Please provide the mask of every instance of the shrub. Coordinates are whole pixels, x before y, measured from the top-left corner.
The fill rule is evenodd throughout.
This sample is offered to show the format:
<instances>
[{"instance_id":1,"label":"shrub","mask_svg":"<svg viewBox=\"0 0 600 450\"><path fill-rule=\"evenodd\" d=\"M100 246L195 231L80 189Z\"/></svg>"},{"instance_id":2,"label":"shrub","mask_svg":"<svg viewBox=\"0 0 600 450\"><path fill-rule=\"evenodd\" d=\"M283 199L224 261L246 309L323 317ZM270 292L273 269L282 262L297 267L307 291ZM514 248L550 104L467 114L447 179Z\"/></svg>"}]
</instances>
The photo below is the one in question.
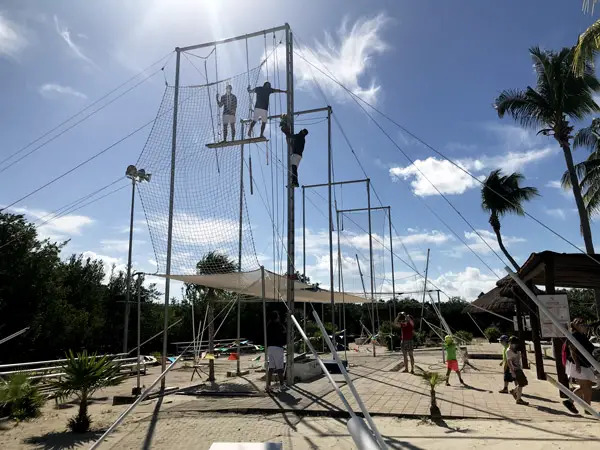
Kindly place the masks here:
<instances>
[{"instance_id":1,"label":"shrub","mask_svg":"<svg viewBox=\"0 0 600 450\"><path fill-rule=\"evenodd\" d=\"M460 345L470 344L471 343L473 339L473 335L472 333L467 331L462 330L457 332L454 335L456 339Z\"/></svg>"},{"instance_id":2,"label":"shrub","mask_svg":"<svg viewBox=\"0 0 600 450\"><path fill-rule=\"evenodd\" d=\"M43 396L35 385L33 385L26 375L17 373L13 375L6 381L0 381L0 404L10 417L18 420L22 420L39 416L41 408L45 401Z\"/></svg>"},{"instance_id":3,"label":"shrub","mask_svg":"<svg viewBox=\"0 0 600 450\"><path fill-rule=\"evenodd\" d=\"M501 336L501 332L498 328L494 326L490 326L484 331L485 335L489 341L489 342L494 343L492 342L497 342L500 336Z\"/></svg>"}]
</instances>

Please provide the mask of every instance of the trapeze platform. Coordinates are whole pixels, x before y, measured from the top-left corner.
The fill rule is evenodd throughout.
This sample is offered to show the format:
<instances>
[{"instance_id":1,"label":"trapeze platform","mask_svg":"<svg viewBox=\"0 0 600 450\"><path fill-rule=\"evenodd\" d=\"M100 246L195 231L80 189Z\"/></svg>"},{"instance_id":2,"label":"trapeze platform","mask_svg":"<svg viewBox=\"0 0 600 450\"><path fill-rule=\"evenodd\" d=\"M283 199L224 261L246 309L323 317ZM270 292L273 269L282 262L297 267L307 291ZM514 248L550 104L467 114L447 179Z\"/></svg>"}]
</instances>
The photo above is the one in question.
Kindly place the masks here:
<instances>
[{"instance_id":1,"label":"trapeze platform","mask_svg":"<svg viewBox=\"0 0 600 450\"><path fill-rule=\"evenodd\" d=\"M237 146L239 145L253 143L268 142L268 139L264 137L254 137L240 140L228 141L222 141L222 142L206 144L206 147L211 148L219 148L233 146Z\"/></svg>"}]
</instances>

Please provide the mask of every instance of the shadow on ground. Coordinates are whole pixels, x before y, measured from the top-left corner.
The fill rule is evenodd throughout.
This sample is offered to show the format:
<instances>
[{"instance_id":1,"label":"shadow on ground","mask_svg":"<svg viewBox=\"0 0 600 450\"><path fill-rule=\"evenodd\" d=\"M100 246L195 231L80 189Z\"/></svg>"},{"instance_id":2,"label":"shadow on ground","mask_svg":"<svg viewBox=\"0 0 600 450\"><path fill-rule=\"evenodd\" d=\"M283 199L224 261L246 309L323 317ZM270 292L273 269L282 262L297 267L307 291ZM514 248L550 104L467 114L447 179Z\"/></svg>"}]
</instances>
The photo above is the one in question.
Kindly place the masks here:
<instances>
[{"instance_id":1,"label":"shadow on ground","mask_svg":"<svg viewBox=\"0 0 600 450\"><path fill-rule=\"evenodd\" d=\"M83 444L88 443L92 444L95 441L102 435L102 431L93 431L79 434L66 431L61 432L50 432L40 436L36 436L25 439L24 443L35 446L36 449L50 450L71 449Z\"/></svg>"}]
</instances>

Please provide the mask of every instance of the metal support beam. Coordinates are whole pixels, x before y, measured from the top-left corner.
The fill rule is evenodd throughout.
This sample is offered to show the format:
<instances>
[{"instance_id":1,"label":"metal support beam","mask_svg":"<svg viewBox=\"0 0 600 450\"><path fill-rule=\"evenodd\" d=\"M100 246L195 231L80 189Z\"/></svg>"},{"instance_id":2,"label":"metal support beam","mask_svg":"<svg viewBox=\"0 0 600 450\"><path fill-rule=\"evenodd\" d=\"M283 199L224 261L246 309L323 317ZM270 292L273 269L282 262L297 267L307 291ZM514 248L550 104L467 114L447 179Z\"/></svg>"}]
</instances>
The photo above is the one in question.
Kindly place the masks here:
<instances>
[{"instance_id":1,"label":"metal support beam","mask_svg":"<svg viewBox=\"0 0 600 450\"><path fill-rule=\"evenodd\" d=\"M293 373L294 353L294 330L290 323L294 312L294 284L292 281L295 274L295 194L291 167L292 144L288 139L287 154L287 193L288 197L287 214L288 218L287 235L287 250L288 254L287 263L287 272L288 276L287 291L288 320L287 333L287 350L286 373L288 385L293 385L294 379ZM286 79L287 101L287 109L289 129L290 133L294 135L294 95L293 72L293 34L288 24L285 25L286 39Z\"/></svg>"},{"instance_id":2,"label":"metal support beam","mask_svg":"<svg viewBox=\"0 0 600 450\"><path fill-rule=\"evenodd\" d=\"M170 181L169 207L168 222L167 250L166 265L165 296L164 315L163 341L162 352L162 372L166 374L167 368L166 363L167 359L168 345L169 302L170 290L171 259L174 203L175 177L176 150L177 140L178 99L179 95L180 60L181 54L181 49L176 47L176 65L174 94L173 117L171 152ZM165 377L161 378L161 390L164 391L165 385Z\"/></svg>"},{"instance_id":3,"label":"metal support beam","mask_svg":"<svg viewBox=\"0 0 600 450\"><path fill-rule=\"evenodd\" d=\"M326 106L328 107L315 108L307 110L297 111L296 111L292 114L295 116L310 114L318 112L326 112L330 110L331 108L330 106ZM273 115L267 116L269 120L281 118L283 114L278 114L280 115Z\"/></svg>"},{"instance_id":4,"label":"metal support beam","mask_svg":"<svg viewBox=\"0 0 600 450\"><path fill-rule=\"evenodd\" d=\"M328 209L329 231L329 252L330 274L330 296L332 324L334 337L336 332L335 323L335 312L334 289L333 255L333 228L332 205L332 157L331 134L331 110L330 106L327 110L328 136Z\"/></svg>"},{"instance_id":5,"label":"metal support beam","mask_svg":"<svg viewBox=\"0 0 600 450\"><path fill-rule=\"evenodd\" d=\"M391 207L388 206L388 214L389 236L390 248L391 268L392 276L391 274L392 284L392 293L393 311L394 319L396 316L396 302L395 281L394 258L393 245L392 230L391 211ZM438 293L438 299L439 297L439 291Z\"/></svg>"},{"instance_id":6,"label":"metal support beam","mask_svg":"<svg viewBox=\"0 0 600 450\"><path fill-rule=\"evenodd\" d=\"M242 268L242 252L243 230L243 211L244 189L244 144L242 144L240 150L240 182L239 205L239 216L238 239L238 272L241 272ZM237 349L236 374L239 376L241 372L241 314L241 299L238 293L237 300ZM242 123L241 128L242 137L244 134L244 126Z\"/></svg>"},{"instance_id":7,"label":"metal support beam","mask_svg":"<svg viewBox=\"0 0 600 450\"><path fill-rule=\"evenodd\" d=\"M352 209L345 209L337 210L341 213L361 212L367 210L367 208L354 208ZM373 207L369 208L373 211L374 210L389 210L391 206L381 206L379 207Z\"/></svg>"},{"instance_id":8,"label":"metal support beam","mask_svg":"<svg viewBox=\"0 0 600 450\"><path fill-rule=\"evenodd\" d=\"M367 191L368 224L369 242L370 275L370 286L372 309L372 329L374 334L376 334L375 327L375 309L374 286L374 272L373 255L372 234L371 211L370 184L370 179L367 179L366 185ZM372 340L373 348L373 356L376 357L376 349L375 342L376 341Z\"/></svg>"},{"instance_id":9,"label":"metal support beam","mask_svg":"<svg viewBox=\"0 0 600 450\"><path fill-rule=\"evenodd\" d=\"M241 40L247 39L281 31L289 31L289 24L284 24L286 25L271 28L260 31L238 36L215 41L180 48L180 51L189 51L202 48L210 47L236 41Z\"/></svg>"},{"instance_id":10,"label":"metal support beam","mask_svg":"<svg viewBox=\"0 0 600 450\"><path fill-rule=\"evenodd\" d=\"M422 327L423 317L424 313L425 299L427 287L427 283L429 262L430 249L428 249L427 252L427 256L425 274L424 283L423 294L422 305L421 318L420 322L419 331L421 331Z\"/></svg>"},{"instance_id":11,"label":"metal support beam","mask_svg":"<svg viewBox=\"0 0 600 450\"><path fill-rule=\"evenodd\" d=\"M356 183L364 183L368 182L368 179L356 179L358 180L353 180L334 182L331 183L332 186L335 185L351 184ZM301 187L306 188L325 187L329 185L329 183L322 183L320 184L304 185Z\"/></svg>"}]
</instances>

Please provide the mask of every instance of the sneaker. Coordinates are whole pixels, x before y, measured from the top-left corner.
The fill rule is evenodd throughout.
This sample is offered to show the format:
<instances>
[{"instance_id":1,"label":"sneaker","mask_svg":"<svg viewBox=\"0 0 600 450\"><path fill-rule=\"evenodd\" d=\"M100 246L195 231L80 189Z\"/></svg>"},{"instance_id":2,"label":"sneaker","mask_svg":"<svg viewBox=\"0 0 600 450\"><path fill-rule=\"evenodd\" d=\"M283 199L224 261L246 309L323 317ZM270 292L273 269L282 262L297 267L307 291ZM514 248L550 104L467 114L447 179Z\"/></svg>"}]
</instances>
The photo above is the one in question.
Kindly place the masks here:
<instances>
[{"instance_id":1,"label":"sneaker","mask_svg":"<svg viewBox=\"0 0 600 450\"><path fill-rule=\"evenodd\" d=\"M521 399L517 399L519 400L516 400L516 404L521 405L528 406L529 404L529 402L527 402Z\"/></svg>"},{"instance_id":2,"label":"sneaker","mask_svg":"<svg viewBox=\"0 0 600 450\"><path fill-rule=\"evenodd\" d=\"M502 390L498 391L499 393L503 394L507 394L509 393L508 388L503 388Z\"/></svg>"},{"instance_id":3,"label":"sneaker","mask_svg":"<svg viewBox=\"0 0 600 450\"><path fill-rule=\"evenodd\" d=\"M446 382L446 386L451 386L449 382Z\"/></svg>"},{"instance_id":4,"label":"sneaker","mask_svg":"<svg viewBox=\"0 0 600 450\"><path fill-rule=\"evenodd\" d=\"M575 406L572 400L564 400L562 403L569 411L575 414L578 414L579 412L577 408Z\"/></svg>"}]
</instances>

